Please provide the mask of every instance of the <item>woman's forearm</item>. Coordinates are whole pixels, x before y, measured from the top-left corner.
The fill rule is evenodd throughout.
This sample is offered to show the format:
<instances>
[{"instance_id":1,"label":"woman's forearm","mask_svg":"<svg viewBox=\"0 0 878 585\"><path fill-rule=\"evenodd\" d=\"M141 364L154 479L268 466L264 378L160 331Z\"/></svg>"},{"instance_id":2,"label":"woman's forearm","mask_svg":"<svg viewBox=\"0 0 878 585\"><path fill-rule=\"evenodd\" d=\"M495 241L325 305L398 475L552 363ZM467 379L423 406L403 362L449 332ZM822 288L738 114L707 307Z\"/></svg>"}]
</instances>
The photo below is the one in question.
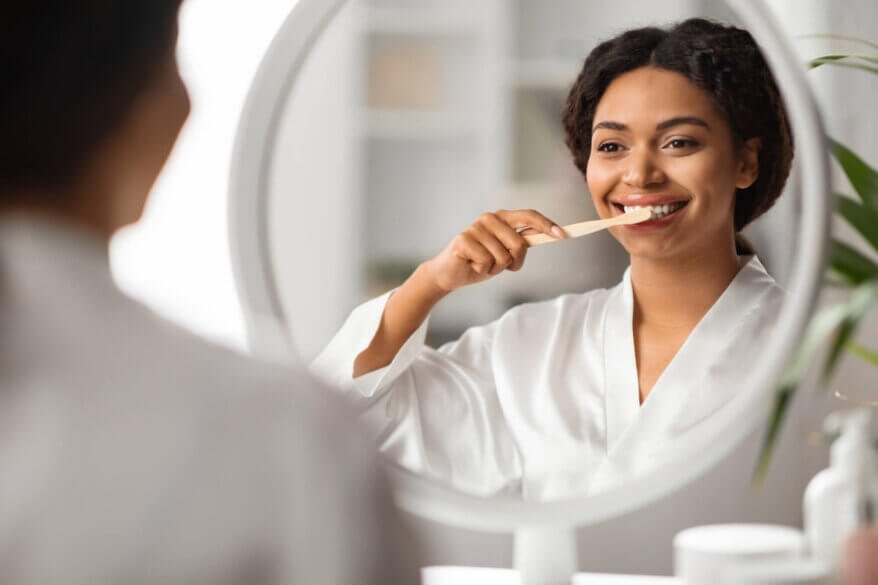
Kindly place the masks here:
<instances>
[{"instance_id":1,"label":"woman's forearm","mask_svg":"<svg viewBox=\"0 0 878 585\"><path fill-rule=\"evenodd\" d=\"M379 327L368 347L358 355L354 362L353 375L357 377L387 366L394 358L404 343L421 325L434 307L448 292L438 287L428 275L427 262L420 265L408 279L390 296L383 312Z\"/></svg>"}]
</instances>

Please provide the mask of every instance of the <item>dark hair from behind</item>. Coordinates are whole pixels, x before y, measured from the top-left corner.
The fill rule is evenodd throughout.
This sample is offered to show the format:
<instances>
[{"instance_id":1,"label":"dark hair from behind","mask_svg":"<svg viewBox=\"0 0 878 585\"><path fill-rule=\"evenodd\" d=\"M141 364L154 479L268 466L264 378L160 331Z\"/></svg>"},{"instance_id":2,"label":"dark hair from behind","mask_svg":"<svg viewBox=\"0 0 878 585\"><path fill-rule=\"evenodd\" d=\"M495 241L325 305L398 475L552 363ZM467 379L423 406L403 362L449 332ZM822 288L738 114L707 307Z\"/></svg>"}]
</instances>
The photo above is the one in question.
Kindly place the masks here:
<instances>
[{"instance_id":1,"label":"dark hair from behind","mask_svg":"<svg viewBox=\"0 0 878 585\"><path fill-rule=\"evenodd\" d=\"M759 175L753 185L736 193L734 225L739 253L752 253L752 248L736 233L771 208L781 193L790 172L793 155L793 141L787 117L776 82L755 41L746 30L694 17L667 29L648 27L627 31L600 44L590 52L568 96L563 113L566 142L579 169L585 174L591 149L592 126L597 105L611 82L628 71L648 66L678 72L712 96L728 121L735 139L740 143L754 137L760 138Z\"/></svg>"},{"instance_id":2,"label":"dark hair from behind","mask_svg":"<svg viewBox=\"0 0 878 585\"><path fill-rule=\"evenodd\" d=\"M0 19L0 69L4 78L0 94L0 204L12 193L23 190L50 192L67 184L100 144L123 120L136 100L151 82L173 50L180 0L29 0L9 3Z\"/></svg>"}]
</instances>

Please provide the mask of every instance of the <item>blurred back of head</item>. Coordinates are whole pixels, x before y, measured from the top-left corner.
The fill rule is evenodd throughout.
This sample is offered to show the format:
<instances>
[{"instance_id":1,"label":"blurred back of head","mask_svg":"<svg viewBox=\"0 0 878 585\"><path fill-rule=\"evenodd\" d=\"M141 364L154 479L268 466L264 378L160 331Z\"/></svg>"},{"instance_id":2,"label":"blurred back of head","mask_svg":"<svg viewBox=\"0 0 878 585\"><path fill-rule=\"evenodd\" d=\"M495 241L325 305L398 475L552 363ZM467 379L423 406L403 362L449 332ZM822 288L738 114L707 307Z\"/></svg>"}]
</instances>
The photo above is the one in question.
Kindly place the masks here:
<instances>
[{"instance_id":1,"label":"blurred back of head","mask_svg":"<svg viewBox=\"0 0 878 585\"><path fill-rule=\"evenodd\" d=\"M0 23L0 69L3 79L0 85L0 206L13 193L22 191L50 193L67 184L124 117L138 96L150 83L174 47L179 0L19 0L6 4Z\"/></svg>"}]
</instances>

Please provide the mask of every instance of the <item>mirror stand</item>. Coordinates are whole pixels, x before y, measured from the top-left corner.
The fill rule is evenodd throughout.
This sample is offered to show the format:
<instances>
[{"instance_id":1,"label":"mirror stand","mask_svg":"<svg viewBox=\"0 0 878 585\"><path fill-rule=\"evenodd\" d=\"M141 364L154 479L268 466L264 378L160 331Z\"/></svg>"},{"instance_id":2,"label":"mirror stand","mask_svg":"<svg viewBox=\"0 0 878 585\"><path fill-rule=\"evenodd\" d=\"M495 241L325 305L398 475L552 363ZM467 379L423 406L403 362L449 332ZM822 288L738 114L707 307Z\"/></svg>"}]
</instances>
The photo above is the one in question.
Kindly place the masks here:
<instances>
[{"instance_id":1,"label":"mirror stand","mask_svg":"<svg viewBox=\"0 0 878 585\"><path fill-rule=\"evenodd\" d=\"M514 547L513 566L521 573L523 585L554 585L569 584L572 575L578 570L576 532L574 527L551 526L529 526L516 528L514 535Z\"/></svg>"}]
</instances>

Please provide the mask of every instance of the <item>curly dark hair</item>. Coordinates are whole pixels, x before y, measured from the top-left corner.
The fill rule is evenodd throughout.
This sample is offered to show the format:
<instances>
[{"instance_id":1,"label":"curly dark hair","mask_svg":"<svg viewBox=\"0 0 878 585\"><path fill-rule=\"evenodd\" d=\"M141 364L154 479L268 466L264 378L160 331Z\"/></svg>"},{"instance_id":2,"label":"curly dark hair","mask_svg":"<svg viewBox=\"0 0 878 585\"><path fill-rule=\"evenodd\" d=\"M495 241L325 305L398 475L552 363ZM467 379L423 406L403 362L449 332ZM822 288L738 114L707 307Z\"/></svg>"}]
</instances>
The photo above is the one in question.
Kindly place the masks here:
<instances>
[{"instance_id":1,"label":"curly dark hair","mask_svg":"<svg viewBox=\"0 0 878 585\"><path fill-rule=\"evenodd\" d=\"M735 140L740 143L756 136L762 140L758 161L760 174L752 186L736 192L734 225L736 233L771 208L781 193L790 172L793 155L793 142L787 117L776 82L752 36L745 30L699 18L691 18L668 29L648 27L631 30L603 42L592 50L570 92L563 110L563 122L567 143L577 167L585 174L591 149L592 128L596 107L612 81L628 71L647 66L678 72L712 96L726 117Z\"/></svg>"}]
</instances>

